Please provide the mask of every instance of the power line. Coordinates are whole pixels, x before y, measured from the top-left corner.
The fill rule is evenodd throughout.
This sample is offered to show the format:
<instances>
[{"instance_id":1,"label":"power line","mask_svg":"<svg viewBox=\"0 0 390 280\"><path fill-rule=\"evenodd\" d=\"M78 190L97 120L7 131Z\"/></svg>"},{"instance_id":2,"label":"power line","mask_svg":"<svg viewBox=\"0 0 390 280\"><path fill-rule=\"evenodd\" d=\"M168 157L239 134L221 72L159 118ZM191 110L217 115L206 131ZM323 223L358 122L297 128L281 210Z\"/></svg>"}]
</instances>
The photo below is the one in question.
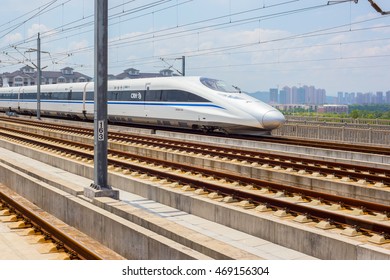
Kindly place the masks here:
<instances>
[{"instance_id":1,"label":"power line","mask_svg":"<svg viewBox=\"0 0 390 280\"><path fill-rule=\"evenodd\" d=\"M288 9L264 15L250 16L253 12L276 6L282 7L283 6L299 0L293 1L285 1L273 5L244 10L235 12L229 11L229 13L187 23L181 24L149 32L145 32L141 35L128 37L122 37L110 41L110 49L117 47L130 47L138 44L153 43L165 40L171 40L180 38L186 36L195 36L222 29L232 28L241 25L254 23L318 9L327 8L325 4L295 9ZM340 34L351 31L342 30L338 32L337 28L354 25L359 23L349 23L349 24L298 34L266 41L234 44L210 48L205 48L197 50L190 50L186 52L172 52L167 56L176 56L184 54L189 57L204 57L205 55L222 54L259 45L263 45L267 43L278 42L297 39L324 36L335 34ZM119 23L123 23L137 18L141 18L157 12L176 8L190 1L177 2L173 5L163 6L173 1L165 0L156 1L143 5L139 5L134 8L125 9L125 5L136 2L133 0L109 8L113 12L110 16L110 20L118 18L126 18ZM92 21L89 20L91 16L85 16L83 12L83 22L79 23L79 19L71 22L65 23L55 29L42 33L42 38L48 39L53 38L52 40L46 40L42 43L47 44L82 34L88 34L91 30L82 30L91 27ZM92 47L88 46L84 48L80 48L61 53L53 54L52 61L62 62L63 58L67 58L77 54L88 53L92 51ZM151 61L158 60L159 56L155 55L147 57L137 59L138 63L152 63ZM26 39L14 45L21 47L29 43L33 42L32 39ZM352 30L352 32L367 30L374 30L374 28L388 28L386 27L369 27ZM231 20L236 16L242 16L243 14L247 17ZM130 62L135 60L121 60L121 64L125 61ZM11 46L7 46L2 50L8 50ZM337 1L337 4L350 1ZM116 25L117 23L111 22L110 26ZM115 11L121 8L121 11ZM195 28L187 28L193 26Z\"/></svg>"},{"instance_id":2,"label":"power line","mask_svg":"<svg viewBox=\"0 0 390 280\"><path fill-rule=\"evenodd\" d=\"M42 10L40 7L38 10L38 12L37 12L25 20L20 23L15 25L11 27L9 31L4 34L0 36L0 39L4 38L7 35L29 21L37 17L42 14L52 5L59 0L54 0L42 6ZM6 30L8 30L7 28Z\"/></svg>"}]
</instances>

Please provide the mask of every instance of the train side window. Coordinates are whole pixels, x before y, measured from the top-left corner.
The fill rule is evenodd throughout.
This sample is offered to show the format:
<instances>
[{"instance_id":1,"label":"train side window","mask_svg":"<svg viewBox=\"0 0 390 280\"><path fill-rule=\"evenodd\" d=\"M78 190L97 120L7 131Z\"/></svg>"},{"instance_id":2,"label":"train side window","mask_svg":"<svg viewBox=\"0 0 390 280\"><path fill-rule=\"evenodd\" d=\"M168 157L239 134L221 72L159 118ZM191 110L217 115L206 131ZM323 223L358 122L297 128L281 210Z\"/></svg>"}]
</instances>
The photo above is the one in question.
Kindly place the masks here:
<instances>
[{"instance_id":1,"label":"train side window","mask_svg":"<svg viewBox=\"0 0 390 280\"><path fill-rule=\"evenodd\" d=\"M86 92L86 100L91 101L89 100L94 100L94 92Z\"/></svg>"},{"instance_id":2,"label":"train side window","mask_svg":"<svg viewBox=\"0 0 390 280\"><path fill-rule=\"evenodd\" d=\"M184 91L178 90L163 90L162 93L161 99L162 101L175 102L210 102L210 101L204 98L192 93Z\"/></svg>"},{"instance_id":3,"label":"train side window","mask_svg":"<svg viewBox=\"0 0 390 280\"><path fill-rule=\"evenodd\" d=\"M82 100L83 98L83 93L81 92L71 92L71 100Z\"/></svg>"},{"instance_id":4,"label":"train side window","mask_svg":"<svg viewBox=\"0 0 390 280\"><path fill-rule=\"evenodd\" d=\"M188 101L191 102L210 102L210 101L204 98L194 94L190 93L189 93L188 97Z\"/></svg>"},{"instance_id":5,"label":"train side window","mask_svg":"<svg viewBox=\"0 0 390 280\"><path fill-rule=\"evenodd\" d=\"M146 93L145 97L145 101L160 101L161 99L161 90L147 90Z\"/></svg>"},{"instance_id":6,"label":"train side window","mask_svg":"<svg viewBox=\"0 0 390 280\"><path fill-rule=\"evenodd\" d=\"M170 101L169 98L169 93L168 95L169 91L167 90L162 90L161 97L161 101Z\"/></svg>"},{"instance_id":7,"label":"train side window","mask_svg":"<svg viewBox=\"0 0 390 280\"><path fill-rule=\"evenodd\" d=\"M55 93L55 94L58 100L61 100L66 99L64 92L59 92Z\"/></svg>"},{"instance_id":8,"label":"train side window","mask_svg":"<svg viewBox=\"0 0 390 280\"><path fill-rule=\"evenodd\" d=\"M118 100L118 96L119 92L109 91L107 95L107 99L110 101L113 101Z\"/></svg>"},{"instance_id":9,"label":"train side window","mask_svg":"<svg viewBox=\"0 0 390 280\"><path fill-rule=\"evenodd\" d=\"M20 99L36 99L37 95L36 93L21 93L20 95Z\"/></svg>"},{"instance_id":10,"label":"train side window","mask_svg":"<svg viewBox=\"0 0 390 280\"><path fill-rule=\"evenodd\" d=\"M162 96L161 100L163 101L174 102L179 102L188 101L188 95L189 93L185 91L175 90L163 90L162 92Z\"/></svg>"},{"instance_id":11,"label":"train side window","mask_svg":"<svg viewBox=\"0 0 390 280\"><path fill-rule=\"evenodd\" d=\"M52 92L44 92L42 93L41 94L41 99L44 100L51 100L52 98Z\"/></svg>"},{"instance_id":12,"label":"train side window","mask_svg":"<svg viewBox=\"0 0 390 280\"><path fill-rule=\"evenodd\" d=\"M117 96L117 100L120 101L129 101L130 99L131 93L128 91L124 91L126 92L119 92Z\"/></svg>"},{"instance_id":13,"label":"train side window","mask_svg":"<svg viewBox=\"0 0 390 280\"><path fill-rule=\"evenodd\" d=\"M0 94L0 99L17 99L17 94L15 93L7 93L3 94Z\"/></svg>"},{"instance_id":14,"label":"train side window","mask_svg":"<svg viewBox=\"0 0 390 280\"><path fill-rule=\"evenodd\" d=\"M56 92L52 94L52 99L59 100L67 100L68 98L69 92Z\"/></svg>"},{"instance_id":15,"label":"train side window","mask_svg":"<svg viewBox=\"0 0 390 280\"><path fill-rule=\"evenodd\" d=\"M9 99L10 98L10 94L4 93L6 94L1 94L0 97L0 99Z\"/></svg>"}]
</instances>

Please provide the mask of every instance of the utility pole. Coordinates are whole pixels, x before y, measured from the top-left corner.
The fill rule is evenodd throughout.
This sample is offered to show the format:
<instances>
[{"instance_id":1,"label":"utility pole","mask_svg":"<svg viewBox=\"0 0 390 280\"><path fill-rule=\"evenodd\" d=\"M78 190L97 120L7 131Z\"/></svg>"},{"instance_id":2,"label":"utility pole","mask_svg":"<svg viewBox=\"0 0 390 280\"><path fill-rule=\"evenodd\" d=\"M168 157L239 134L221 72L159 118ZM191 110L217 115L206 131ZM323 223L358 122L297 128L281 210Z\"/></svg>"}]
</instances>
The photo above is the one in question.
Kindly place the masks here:
<instances>
[{"instance_id":1,"label":"utility pole","mask_svg":"<svg viewBox=\"0 0 390 280\"><path fill-rule=\"evenodd\" d=\"M40 98L41 92L41 50L40 33L38 33L37 42L37 119L41 119L41 102Z\"/></svg>"},{"instance_id":2,"label":"utility pole","mask_svg":"<svg viewBox=\"0 0 390 280\"><path fill-rule=\"evenodd\" d=\"M108 164L107 153L108 147L107 105L108 57L108 0L95 0L95 9L94 20L95 24L94 33L94 181L89 188L84 189L86 196L91 198L105 196L111 197L115 199L119 199L119 191L114 191L108 184L108 174L107 170Z\"/></svg>"},{"instance_id":3,"label":"utility pole","mask_svg":"<svg viewBox=\"0 0 390 280\"><path fill-rule=\"evenodd\" d=\"M178 69L174 68L172 64L168 63L164 58L160 57L160 59L164 62L169 65L169 69L172 68L177 72L183 76L185 76L185 69L186 65L185 60L185 56L181 56L183 57L175 58L174 57L175 62L177 60L182 60L182 69L180 72Z\"/></svg>"},{"instance_id":4,"label":"utility pole","mask_svg":"<svg viewBox=\"0 0 390 280\"><path fill-rule=\"evenodd\" d=\"M37 36L37 48L35 49L29 49L25 52L37 52L37 63L31 62L37 70L37 78L36 82L37 86L37 119L41 119L41 98L40 100L41 94L41 82L42 76L41 57L41 53L50 53L46 51L41 51L41 44L40 33L38 33ZM47 67L46 65L43 69Z\"/></svg>"},{"instance_id":5,"label":"utility pole","mask_svg":"<svg viewBox=\"0 0 390 280\"><path fill-rule=\"evenodd\" d=\"M185 76L185 56L182 56L181 60L182 58L182 76Z\"/></svg>"}]
</instances>

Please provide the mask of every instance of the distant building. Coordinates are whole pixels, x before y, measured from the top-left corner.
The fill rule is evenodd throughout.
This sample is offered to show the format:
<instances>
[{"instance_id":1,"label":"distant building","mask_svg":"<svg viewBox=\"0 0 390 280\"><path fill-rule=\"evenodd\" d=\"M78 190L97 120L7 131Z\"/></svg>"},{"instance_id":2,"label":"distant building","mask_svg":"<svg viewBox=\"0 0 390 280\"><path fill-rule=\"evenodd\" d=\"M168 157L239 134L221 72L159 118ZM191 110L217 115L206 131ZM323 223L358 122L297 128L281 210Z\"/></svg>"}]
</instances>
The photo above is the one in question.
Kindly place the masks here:
<instances>
[{"instance_id":1,"label":"distant building","mask_svg":"<svg viewBox=\"0 0 390 280\"><path fill-rule=\"evenodd\" d=\"M288 92L284 87L281 91L280 89L279 96L279 103L281 104L285 104L289 103L288 100Z\"/></svg>"},{"instance_id":2,"label":"distant building","mask_svg":"<svg viewBox=\"0 0 390 280\"><path fill-rule=\"evenodd\" d=\"M277 104L278 102L278 89L276 88L271 88L269 92L270 94L270 98L269 103L272 104Z\"/></svg>"},{"instance_id":3,"label":"distant building","mask_svg":"<svg viewBox=\"0 0 390 280\"><path fill-rule=\"evenodd\" d=\"M323 105L318 107L317 110L318 113L335 113L339 114L344 113L348 114L348 106L346 105L339 105L333 104L335 105Z\"/></svg>"},{"instance_id":4,"label":"distant building","mask_svg":"<svg viewBox=\"0 0 390 280\"><path fill-rule=\"evenodd\" d=\"M301 87L297 89L296 103L299 104L305 104L306 100L306 89L307 88Z\"/></svg>"},{"instance_id":5,"label":"distant building","mask_svg":"<svg viewBox=\"0 0 390 280\"><path fill-rule=\"evenodd\" d=\"M11 73L5 72L7 73L0 74L0 86L2 87L6 86L15 87L33 85L37 85L37 71L33 67L25 66L18 70ZM58 84L62 83L85 82L93 80L88 76L78 72L73 72L74 68L66 67L58 71L41 71L41 84Z\"/></svg>"},{"instance_id":6,"label":"distant building","mask_svg":"<svg viewBox=\"0 0 390 280\"><path fill-rule=\"evenodd\" d=\"M295 105L299 104L312 105L313 108L319 105L325 104L327 102L327 98L325 89L317 89L313 86L306 86L306 85L298 88L294 86L291 88L285 85L280 91L276 88L270 88L269 92L263 92L249 93L254 97L272 105L282 105L286 104L290 106L291 103Z\"/></svg>"},{"instance_id":7,"label":"distant building","mask_svg":"<svg viewBox=\"0 0 390 280\"><path fill-rule=\"evenodd\" d=\"M337 100L338 104L343 104L345 103L344 98L344 93L342 92L338 92L337 95Z\"/></svg>"},{"instance_id":8,"label":"distant building","mask_svg":"<svg viewBox=\"0 0 390 280\"><path fill-rule=\"evenodd\" d=\"M383 98L383 93L382 91L378 91L376 94L376 103L380 104L383 103L384 99Z\"/></svg>"},{"instance_id":9,"label":"distant building","mask_svg":"<svg viewBox=\"0 0 390 280\"><path fill-rule=\"evenodd\" d=\"M279 103L282 104L290 104L292 103L292 99L291 88L290 88L286 86L281 90L280 89L279 96Z\"/></svg>"},{"instance_id":10,"label":"distant building","mask_svg":"<svg viewBox=\"0 0 390 280\"><path fill-rule=\"evenodd\" d=\"M313 105L297 104L277 104L272 106L276 108L276 109L286 111L293 112L298 109L308 110L314 111L316 108L317 107Z\"/></svg>"}]
</instances>

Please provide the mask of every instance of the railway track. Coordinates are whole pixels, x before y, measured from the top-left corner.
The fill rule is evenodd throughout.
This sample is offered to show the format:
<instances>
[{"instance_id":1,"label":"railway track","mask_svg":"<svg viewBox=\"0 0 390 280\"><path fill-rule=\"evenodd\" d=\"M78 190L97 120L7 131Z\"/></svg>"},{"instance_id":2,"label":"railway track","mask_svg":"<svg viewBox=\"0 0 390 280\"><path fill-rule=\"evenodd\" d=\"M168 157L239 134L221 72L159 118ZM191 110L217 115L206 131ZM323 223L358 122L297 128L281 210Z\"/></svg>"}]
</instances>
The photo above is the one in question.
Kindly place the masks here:
<instances>
[{"instance_id":1,"label":"railway track","mask_svg":"<svg viewBox=\"0 0 390 280\"><path fill-rule=\"evenodd\" d=\"M255 208L259 211L274 211L276 215L282 216L291 215L296 217L296 221L304 223L310 221L318 222L318 227L325 229L335 227L343 228L352 235L364 234L371 236L371 241L378 244L389 243L390 225L388 221L390 210L389 206L335 196L313 191L309 191L301 188L285 186L256 179L199 168L182 164L147 158L125 152L109 149L109 162L113 170L141 178L159 182L167 187L180 188L185 191L194 191L201 195L207 195L212 198L227 202L235 203L244 208ZM9 132L1 132L2 136L8 139L43 149L86 162L93 162L93 145L79 144L57 138L43 136L32 133L8 130ZM204 155L198 150L200 157ZM248 159L253 156L244 156ZM114 136L110 134L110 139Z\"/></svg>"},{"instance_id":2,"label":"railway track","mask_svg":"<svg viewBox=\"0 0 390 280\"><path fill-rule=\"evenodd\" d=\"M302 157L286 156L262 152L222 147L216 145L183 143L182 141L167 139L156 139L155 137L142 135L133 135L126 133L109 132L109 140L115 141L130 145L139 145L147 147L157 148L162 150L184 152L188 154L196 154L201 157L210 157L239 162L239 163L254 166L261 166L267 168L271 168L304 174L311 174L320 177L325 177L338 178L347 182L358 182L362 184L380 187L390 186L390 169L376 168L343 163L311 159L306 159ZM93 130L88 128L82 128L52 124L38 123L24 120L17 123L39 126L48 129L53 129L62 133L76 133L91 137L93 136Z\"/></svg>"},{"instance_id":3,"label":"railway track","mask_svg":"<svg viewBox=\"0 0 390 280\"><path fill-rule=\"evenodd\" d=\"M253 141L260 142L264 142L282 144L327 149L373 154L383 155L390 156L390 148L385 147L381 146L365 145L350 144L335 142L323 142L316 140L307 140L299 138L299 139L296 138L264 136L261 137L257 136L248 136L226 135L219 133L211 133L207 135L214 136L225 138L230 138ZM32 120L20 119L5 117L0 117L0 121L21 123L32 125L45 127L54 129L60 127L58 124L37 122ZM69 131L89 133L89 134L93 135L93 130L88 128L83 128L70 125L61 125ZM189 130L188 133L203 134L202 132L193 131ZM153 129L162 129L156 127ZM172 129L172 131L178 131L173 129ZM184 132L181 129L180 132Z\"/></svg>"},{"instance_id":4,"label":"railway track","mask_svg":"<svg viewBox=\"0 0 390 280\"><path fill-rule=\"evenodd\" d=\"M122 257L94 241L90 238L84 235L72 227L68 226L51 215L38 208L38 207L12 191L0 183L0 215L9 223L13 223L12 228L26 230L26 235L34 236L37 243L43 243L48 245L46 249L48 253L59 253L66 254L65 259L76 260L124 259Z\"/></svg>"}]
</instances>

